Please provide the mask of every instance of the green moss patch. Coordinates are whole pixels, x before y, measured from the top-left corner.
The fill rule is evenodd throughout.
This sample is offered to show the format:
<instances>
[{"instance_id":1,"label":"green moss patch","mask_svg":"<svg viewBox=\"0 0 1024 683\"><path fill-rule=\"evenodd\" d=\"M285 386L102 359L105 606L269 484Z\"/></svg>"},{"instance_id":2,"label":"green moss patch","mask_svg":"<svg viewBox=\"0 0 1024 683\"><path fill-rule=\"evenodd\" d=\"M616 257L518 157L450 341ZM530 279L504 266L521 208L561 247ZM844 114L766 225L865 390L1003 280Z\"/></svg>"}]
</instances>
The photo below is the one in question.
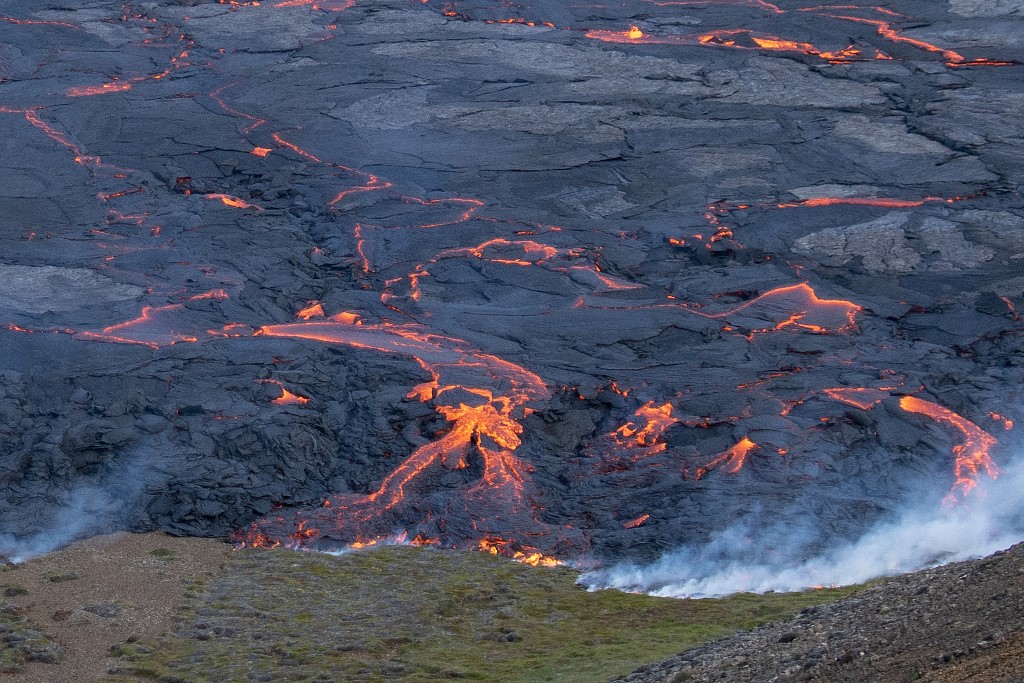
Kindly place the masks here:
<instances>
[{"instance_id":1,"label":"green moss patch","mask_svg":"<svg viewBox=\"0 0 1024 683\"><path fill-rule=\"evenodd\" d=\"M0 603L0 673L19 673L25 662L32 661L54 664L59 663L64 650L55 643L40 629L26 618L24 608L8 603Z\"/></svg>"}]
</instances>

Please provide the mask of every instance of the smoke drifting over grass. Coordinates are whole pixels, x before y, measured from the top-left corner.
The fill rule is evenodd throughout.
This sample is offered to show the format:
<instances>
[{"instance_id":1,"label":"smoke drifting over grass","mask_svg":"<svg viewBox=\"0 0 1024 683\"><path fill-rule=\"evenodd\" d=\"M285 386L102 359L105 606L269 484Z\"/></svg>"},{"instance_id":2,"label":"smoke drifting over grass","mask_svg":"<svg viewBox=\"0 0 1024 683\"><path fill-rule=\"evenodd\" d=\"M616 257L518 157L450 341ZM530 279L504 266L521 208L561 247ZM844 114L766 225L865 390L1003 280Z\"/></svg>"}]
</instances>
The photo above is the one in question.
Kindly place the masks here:
<instances>
[{"instance_id":1,"label":"smoke drifting over grass","mask_svg":"<svg viewBox=\"0 0 1024 683\"><path fill-rule=\"evenodd\" d=\"M792 520L768 528L758 527L747 517L701 546L683 547L646 566L623 564L585 574L579 581L591 589L613 588L667 597L711 597L743 592L796 591L812 587L849 585L888 575L912 571L939 564L978 557L1009 547L1024 538L1024 458L1009 464L997 480L985 480L961 503L947 508L935 496L883 521L853 542L814 553L813 548L820 545L820 532L807 521Z\"/></svg>"}]
</instances>

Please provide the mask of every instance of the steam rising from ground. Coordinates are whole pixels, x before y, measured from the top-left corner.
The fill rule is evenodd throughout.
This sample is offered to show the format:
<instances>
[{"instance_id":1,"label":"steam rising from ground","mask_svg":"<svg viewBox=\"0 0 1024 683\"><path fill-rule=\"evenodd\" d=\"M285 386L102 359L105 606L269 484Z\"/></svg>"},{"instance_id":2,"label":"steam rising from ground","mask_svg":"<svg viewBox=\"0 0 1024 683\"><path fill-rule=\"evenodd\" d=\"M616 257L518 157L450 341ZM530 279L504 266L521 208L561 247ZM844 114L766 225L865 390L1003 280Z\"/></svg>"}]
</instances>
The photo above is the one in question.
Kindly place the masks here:
<instances>
[{"instance_id":1,"label":"steam rising from ground","mask_svg":"<svg viewBox=\"0 0 1024 683\"><path fill-rule=\"evenodd\" d=\"M714 537L707 545L677 549L649 566L621 565L585 574L580 581L591 589L614 588L667 597L713 597L739 592L795 591L811 587L855 584L881 576L907 572L939 564L983 556L1005 548L1024 538L1024 458L1008 465L997 481L984 480L960 505L945 507L932 498L878 524L854 542L813 553L812 544L818 543L819 532L808 522L792 521L763 529L747 518Z\"/></svg>"},{"instance_id":2,"label":"steam rising from ground","mask_svg":"<svg viewBox=\"0 0 1024 683\"><path fill-rule=\"evenodd\" d=\"M17 563L48 553L77 540L125 528L129 519L133 518L133 507L139 504L144 487L158 486L167 479L155 466L158 454L149 449L141 447L134 456L121 462L109 463L74 489L58 494L61 500L43 518L36 520L37 531L24 536L16 536L10 533L0 534L0 557Z\"/></svg>"}]
</instances>

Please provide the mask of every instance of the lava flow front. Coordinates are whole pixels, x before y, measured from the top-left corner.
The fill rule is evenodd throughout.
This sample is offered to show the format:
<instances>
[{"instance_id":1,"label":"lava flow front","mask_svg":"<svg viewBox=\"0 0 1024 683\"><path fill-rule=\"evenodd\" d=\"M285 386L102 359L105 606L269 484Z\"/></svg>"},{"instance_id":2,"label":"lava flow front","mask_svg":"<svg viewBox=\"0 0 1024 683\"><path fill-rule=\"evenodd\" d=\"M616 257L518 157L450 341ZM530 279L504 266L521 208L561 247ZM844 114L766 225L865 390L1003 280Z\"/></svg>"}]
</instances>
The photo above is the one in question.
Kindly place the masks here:
<instances>
[{"instance_id":1,"label":"lava flow front","mask_svg":"<svg viewBox=\"0 0 1024 683\"><path fill-rule=\"evenodd\" d=\"M478 537L480 546L532 564L555 562L538 551L510 540L497 544L488 539L503 527L537 538L551 535L551 526L536 517L529 467L515 455L523 429L519 421L538 403L549 396L542 379L527 370L489 354L475 351L459 340L436 335L412 325L368 325L342 315L331 321L265 326L256 331L257 335L310 340L398 354L412 358L432 379L414 387L406 397L430 404L449 424L439 438L416 449L386 476L376 489L365 495L336 495L326 500L323 507L291 517L274 517L259 523L239 538L243 544L262 545L287 533L289 545L336 543L362 543L385 536L397 527L426 538L459 531L459 538ZM447 503L444 516L436 520L417 512L418 499L410 499L410 490L419 485L418 479L434 480L440 470L463 471L472 466L482 468L477 477L467 479ZM561 533L543 542L565 553L571 534ZM295 532L287 532L292 524L297 524Z\"/></svg>"}]
</instances>

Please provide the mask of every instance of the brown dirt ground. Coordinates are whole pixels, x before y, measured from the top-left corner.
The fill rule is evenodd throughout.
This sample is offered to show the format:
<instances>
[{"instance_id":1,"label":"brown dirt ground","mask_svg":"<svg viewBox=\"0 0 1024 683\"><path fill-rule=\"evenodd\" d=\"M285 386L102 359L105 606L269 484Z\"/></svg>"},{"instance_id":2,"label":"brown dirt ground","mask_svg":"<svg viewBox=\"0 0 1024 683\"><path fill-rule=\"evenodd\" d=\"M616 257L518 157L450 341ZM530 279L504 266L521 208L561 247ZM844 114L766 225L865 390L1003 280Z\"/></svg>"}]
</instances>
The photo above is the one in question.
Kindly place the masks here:
<instances>
[{"instance_id":1,"label":"brown dirt ground","mask_svg":"<svg viewBox=\"0 0 1024 683\"><path fill-rule=\"evenodd\" d=\"M154 637L171 628L173 611L184 602L184 593L188 580L209 578L218 572L231 548L219 540L171 537L161 533L137 534L118 533L82 541L0 573L0 586L17 586L28 591L23 595L8 596L3 600L27 608L28 618L65 649L64 656L58 664L28 663L20 674L0 677L0 681L17 681L21 683L82 683L100 680L115 663L108 655L110 647L132 637ZM52 582L54 576L65 577L76 572L79 578ZM105 616L89 611L89 607L108 614L120 608L116 616Z\"/></svg>"}]
</instances>

